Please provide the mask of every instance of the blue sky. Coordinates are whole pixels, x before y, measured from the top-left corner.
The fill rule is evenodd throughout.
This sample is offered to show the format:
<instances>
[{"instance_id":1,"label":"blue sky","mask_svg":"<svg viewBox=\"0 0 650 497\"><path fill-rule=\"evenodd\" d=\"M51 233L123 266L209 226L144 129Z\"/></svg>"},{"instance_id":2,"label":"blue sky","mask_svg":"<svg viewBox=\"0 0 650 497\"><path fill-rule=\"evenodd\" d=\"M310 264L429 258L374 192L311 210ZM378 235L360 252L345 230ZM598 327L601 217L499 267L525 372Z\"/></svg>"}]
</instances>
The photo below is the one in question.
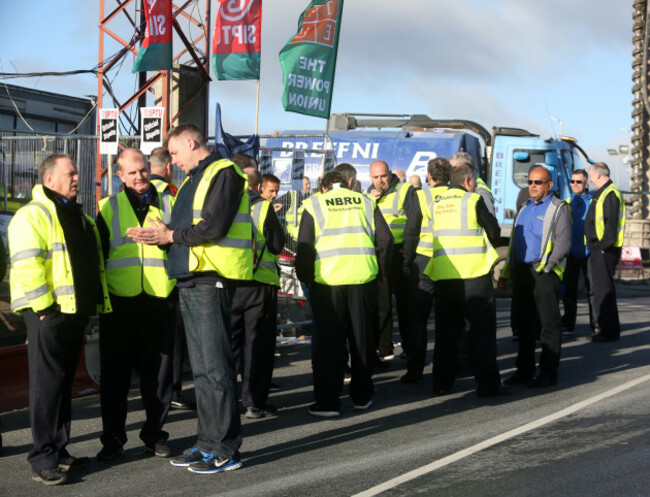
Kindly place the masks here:
<instances>
[{"instance_id":1,"label":"blue sky","mask_svg":"<svg viewBox=\"0 0 650 497\"><path fill-rule=\"evenodd\" d=\"M349 0L345 3L333 100L331 112L422 113L438 119L470 119L489 129L493 126L521 127L545 136L559 134L559 124L548 117L552 114L563 121L563 134L575 136L593 158L607 161L615 167L619 158L610 158L605 150L629 142L629 135L620 128L631 128L632 0L411 0L402 3L383 0ZM97 64L99 0L24 0L5 3L0 21L0 59L4 72L89 69ZM282 78L277 53L296 30L298 17L309 1L305 0L265 0L263 10L261 88L259 128L262 134L284 129L325 129L325 120L285 112L281 106ZM211 82L211 102L221 101L224 129L234 134L250 134L254 131L256 82ZM62 78L10 79L9 83L79 96L96 93L97 83L92 74ZM133 59L129 57L115 82L119 93L126 95L132 92L135 79L129 72ZM117 4L106 0L107 12ZM117 48L108 44L106 54ZM214 12L218 1L212 0Z\"/></svg>"}]
</instances>

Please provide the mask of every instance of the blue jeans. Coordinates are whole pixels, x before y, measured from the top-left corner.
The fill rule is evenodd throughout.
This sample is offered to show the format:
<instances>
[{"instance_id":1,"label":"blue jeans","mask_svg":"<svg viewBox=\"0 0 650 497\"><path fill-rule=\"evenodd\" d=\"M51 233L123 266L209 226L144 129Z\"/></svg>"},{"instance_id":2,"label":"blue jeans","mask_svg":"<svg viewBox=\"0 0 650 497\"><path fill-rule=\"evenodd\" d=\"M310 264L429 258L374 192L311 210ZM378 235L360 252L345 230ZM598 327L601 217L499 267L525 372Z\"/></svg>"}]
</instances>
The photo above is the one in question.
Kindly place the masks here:
<instances>
[{"instance_id":1,"label":"blue jeans","mask_svg":"<svg viewBox=\"0 0 650 497\"><path fill-rule=\"evenodd\" d=\"M204 452L216 454L221 457L239 458L238 451L242 442L240 417L237 400L236 375L232 347L231 324L231 299L226 289L204 284L199 284L194 287L179 289L179 300L185 328L188 351L195 383L198 423L196 448Z\"/></svg>"}]
</instances>

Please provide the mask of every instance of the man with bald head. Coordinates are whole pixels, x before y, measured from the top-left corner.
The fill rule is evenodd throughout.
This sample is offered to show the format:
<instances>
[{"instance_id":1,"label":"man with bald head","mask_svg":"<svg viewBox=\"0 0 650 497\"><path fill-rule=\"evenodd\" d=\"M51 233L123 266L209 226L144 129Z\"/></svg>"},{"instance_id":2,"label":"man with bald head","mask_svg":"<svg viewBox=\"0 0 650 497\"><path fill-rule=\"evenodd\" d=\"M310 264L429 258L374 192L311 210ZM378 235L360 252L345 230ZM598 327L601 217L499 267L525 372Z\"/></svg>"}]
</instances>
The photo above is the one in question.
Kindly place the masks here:
<instances>
[{"instance_id":1,"label":"man with bald head","mask_svg":"<svg viewBox=\"0 0 650 497\"><path fill-rule=\"evenodd\" d=\"M515 373L503 382L508 385L526 383L530 387L549 387L557 383L560 354L562 322L559 307L559 295L567 256L570 250L572 241L571 226L571 213L567 204L552 195L553 184L550 170L540 165L529 172L528 181L530 197L521 208L515 218L506 262L498 285L505 286L504 278L511 278L513 282L512 313L519 318L512 324L519 332L519 347ZM539 362L539 370L536 375L535 351L536 331L541 328L540 338L542 350Z\"/></svg>"},{"instance_id":2,"label":"man with bald head","mask_svg":"<svg viewBox=\"0 0 650 497\"><path fill-rule=\"evenodd\" d=\"M175 320L175 307L172 295L176 280L170 280L165 265L168 256L159 246L137 243L127 235L127 229L151 224L149 219L162 220L164 212L162 198L150 180L149 166L141 151L130 148L122 151L118 160L119 168L118 175L125 187L122 192L100 201L97 220L106 266L106 278L113 308L113 313L101 315L99 323L101 370L101 391L100 398L103 430L101 440L103 447L96 457L101 461L110 460L122 454L127 440L126 432L127 402L132 370L136 367L140 376L140 389L147 419L139 432L147 452L159 457L170 457L171 451L165 443L169 435L162 429L169 410L172 394L172 355Z\"/></svg>"},{"instance_id":3,"label":"man with bald head","mask_svg":"<svg viewBox=\"0 0 650 497\"><path fill-rule=\"evenodd\" d=\"M379 282L379 310L380 314L377 347L378 357L377 366L386 367L381 358L393 355L392 333L393 329L392 308L392 294L395 295L402 347L404 351L408 350L408 287L407 278L402 269L404 233L408 214L412 202L415 196L415 190L410 183L401 182L399 177L390 171L388 164L384 161L375 161L370 166L370 174L371 184L366 193L375 200L389 227L394 239L394 246L388 278L382 278Z\"/></svg>"}]
</instances>

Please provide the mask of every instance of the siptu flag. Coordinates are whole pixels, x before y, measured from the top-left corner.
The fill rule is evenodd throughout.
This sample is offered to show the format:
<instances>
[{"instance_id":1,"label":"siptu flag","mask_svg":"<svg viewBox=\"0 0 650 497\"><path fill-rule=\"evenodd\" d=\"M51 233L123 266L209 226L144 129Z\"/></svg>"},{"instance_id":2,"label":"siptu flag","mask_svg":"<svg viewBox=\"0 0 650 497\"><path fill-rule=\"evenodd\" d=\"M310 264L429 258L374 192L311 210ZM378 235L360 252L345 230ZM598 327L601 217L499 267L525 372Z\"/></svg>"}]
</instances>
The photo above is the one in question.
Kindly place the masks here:
<instances>
[{"instance_id":1,"label":"siptu flag","mask_svg":"<svg viewBox=\"0 0 650 497\"><path fill-rule=\"evenodd\" d=\"M339 36L343 5L343 0L312 0L299 19L298 31L281 50L279 56L283 72L283 82L284 86L283 105L285 110L324 118L329 118L331 104Z\"/></svg>"},{"instance_id":2,"label":"siptu flag","mask_svg":"<svg viewBox=\"0 0 650 497\"><path fill-rule=\"evenodd\" d=\"M219 0L220 4L216 20L215 30L213 38L212 57L213 70L219 80L244 80L259 79L260 75L261 41L261 24L262 0Z\"/></svg>"},{"instance_id":3,"label":"siptu flag","mask_svg":"<svg viewBox=\"0 0 650 497\"><path fill-rule=\"evenodd\" d=\"M140 50L136 59L132 72L167 70L171 69L172 65L172 0L143 0L146 24L145 32L145 36L141 44Z\"/></svg>"}]
</instances>

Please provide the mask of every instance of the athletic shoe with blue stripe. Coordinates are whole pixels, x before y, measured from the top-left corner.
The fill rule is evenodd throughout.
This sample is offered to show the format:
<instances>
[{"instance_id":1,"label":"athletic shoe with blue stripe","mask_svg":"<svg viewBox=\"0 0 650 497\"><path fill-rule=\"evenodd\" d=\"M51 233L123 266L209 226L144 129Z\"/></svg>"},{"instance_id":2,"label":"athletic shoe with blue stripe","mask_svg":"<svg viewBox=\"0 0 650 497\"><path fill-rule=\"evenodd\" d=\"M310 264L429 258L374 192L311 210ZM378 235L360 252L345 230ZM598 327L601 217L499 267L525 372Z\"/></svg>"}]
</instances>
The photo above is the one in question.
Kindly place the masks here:
<instances>
[{"instance_id":1,"label":"athletic shoe with blue stripe","mask_svg":"<svg viewBox=\"0 0 650 497\"><path fill-rule=\"evenodd\" d=\"M209 474L239 469L242 465L242 462L237 459L224 458L220 457L215 454L205 454L201 461L198 462L189 466L188 470L195 473L204 474Z\"/></svg>"},{"instance_id":2,"label":"athletic shoe with blue stripe","mask_svg":"<svg viewBox=\"0 0 650 497\"><path fill-rule=\"evenodd\" d=\"M186 467L197 463L203 459L207 455L198 449L193 447L185 451L182 455L171 458L170 463L175 466Z\"/></svg>"}]
</instances>

